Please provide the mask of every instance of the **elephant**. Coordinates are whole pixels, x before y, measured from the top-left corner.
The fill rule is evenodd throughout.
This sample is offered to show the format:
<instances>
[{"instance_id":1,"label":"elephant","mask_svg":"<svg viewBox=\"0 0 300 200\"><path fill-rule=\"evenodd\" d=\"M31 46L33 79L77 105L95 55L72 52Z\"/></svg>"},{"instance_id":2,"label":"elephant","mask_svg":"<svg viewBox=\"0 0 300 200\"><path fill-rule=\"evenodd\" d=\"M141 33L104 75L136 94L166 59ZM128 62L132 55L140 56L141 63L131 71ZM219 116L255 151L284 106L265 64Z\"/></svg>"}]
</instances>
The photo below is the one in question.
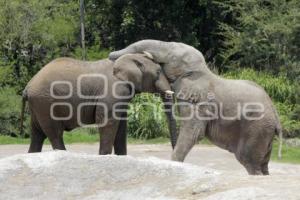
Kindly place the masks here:
<instances>
[{"instance_id":1,"label":"elephant","mask_svg":"<svg viewBox=\"0 0 300 200\"><path fill-rule=\"evenodd\" d=\"M165 76L161 71L160 65L152 61L147 52L139 54L126 55L113 62L108 59L92 62L81 61L70 58L59 58L54 60L42 68L28 83L23 92L23 96L22 117L24 114L24 108L27 100L31 116L31 141L28 153L41 151L45 138L48 137L53 149L66 150L63 139L63 132L72 130L78 127L97 123L99 127L100 137L100 143L99 154L111 154L113 146L116 155L126 155L127 151L126 146L126 113L127 104L133 97L136 93L145 92L155 92L159 93L165 102L166 108L170 107L172 100L168 94L170 91L170 86ZM121 65L126 68L133 69L134 76L130 81L122 80L114 76L115 71L119 69ZM166 112L169 123L169 131L176 135L176 124L170 112ZM136 78L138 73L139 78Z\"/></svg>"},{"instance_id":2,"label":"elephant","mask_svg":"<svg viewBox=\"0 0 300 200\"><path fill-rule=\"evenodd\" d=\"M273 137L276 133L282 139L282 132L279 118L276 110L270 98L263 88L253 82L245 80L232 80L223 78L215 74L210 71L201 52L189 45L182 43L153 40L141 40L121 50L110 53L109 59L114 60L123 55L130 53L137 53L145 51L151 54L154 60L162 65L163 70L175 94L179 114L178 118L180 122L179 135L172 156L172 160L183 162L186 156L196 142L204 137L206 137L214 144L233 153L238 161L244 166L250 175L269 175L268 165L271 153Z\"/></svg>"}]
</instances>

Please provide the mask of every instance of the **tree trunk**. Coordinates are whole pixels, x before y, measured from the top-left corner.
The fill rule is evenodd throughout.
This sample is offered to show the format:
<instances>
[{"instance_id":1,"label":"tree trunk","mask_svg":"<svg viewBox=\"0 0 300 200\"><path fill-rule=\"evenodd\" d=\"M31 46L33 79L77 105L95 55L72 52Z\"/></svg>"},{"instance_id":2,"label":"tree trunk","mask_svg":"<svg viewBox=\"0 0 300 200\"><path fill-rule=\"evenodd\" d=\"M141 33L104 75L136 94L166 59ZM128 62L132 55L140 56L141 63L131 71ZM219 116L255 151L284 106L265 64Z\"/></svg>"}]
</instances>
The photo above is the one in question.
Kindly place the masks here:
<instances>
[{"instance_id":1,"label":"tree trunk","mask_svg":"<svg viewBox=\"0 0 300 200\"><path fill-rule=\"evenodd\" d=\"M86 58L85 40L85 36L84 21L84 0L80 0L80 19L81 23L80 21L81 25L81 37L82 53L82 59L85 60Z\"/></svg>"}]
</instances>

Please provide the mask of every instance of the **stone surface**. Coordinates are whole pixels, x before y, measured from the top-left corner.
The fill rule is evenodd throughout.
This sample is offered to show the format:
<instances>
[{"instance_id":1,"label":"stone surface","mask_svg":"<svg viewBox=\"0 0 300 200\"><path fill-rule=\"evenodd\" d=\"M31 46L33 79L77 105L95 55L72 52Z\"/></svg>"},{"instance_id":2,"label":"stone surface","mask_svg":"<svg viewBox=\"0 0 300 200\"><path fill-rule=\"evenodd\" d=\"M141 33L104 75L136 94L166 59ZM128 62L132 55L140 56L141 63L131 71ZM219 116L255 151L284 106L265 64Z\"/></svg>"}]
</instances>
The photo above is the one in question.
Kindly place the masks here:
<instances>
[{"instance_id":1,"label":"stone surface","mask_svg":"<svg viewBox=\"0 0 300 200\"><path fill-rule=\"evenodd\" d=\"M63 151L54 151L32 154L11 154L7 152L16 152L18 148L25 148L25 146L15 146L0 146L0 158L5 152L10 156L0 159L0 199L117 199L182 199L233 200L237 199L242 200L267 200L271 199L300 200L300 169L299 165L271 163L271 176L248 176L240 166L225 152L213 147L196 147L187 160L189 162L193 160L194 164L180 163L160 159L156 157L169 156L169 145L134 145L129 148L131 154L135 156L101 156L82 153L74 153ZM98 145L73 145L68 148L80 152L87 149L96 150ZM203 164L196 159L200 154Z\"/></svg>"}]
</instances>

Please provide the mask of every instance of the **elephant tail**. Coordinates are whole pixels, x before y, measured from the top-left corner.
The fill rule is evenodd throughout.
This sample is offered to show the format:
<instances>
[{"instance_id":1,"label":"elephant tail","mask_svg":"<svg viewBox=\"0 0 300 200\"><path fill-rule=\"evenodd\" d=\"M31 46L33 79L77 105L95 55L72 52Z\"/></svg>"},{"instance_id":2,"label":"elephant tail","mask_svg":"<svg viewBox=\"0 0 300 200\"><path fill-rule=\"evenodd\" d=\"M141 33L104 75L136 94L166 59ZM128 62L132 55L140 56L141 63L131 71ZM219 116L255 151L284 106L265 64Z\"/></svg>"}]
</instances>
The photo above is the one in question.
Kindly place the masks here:
<instances>
[{"instance_id":1,"label":"elephant tail","mask_svg":"<svg viewBox=\"0 0 300 200\"><path fill-rule=\"evenodd\" d=\"M22 94L22 105L21 109L20 122L20 136L23 136L23 126L24 118L25 110L26 102L28 99L27 90L25 89Z\"/></svg>"},{"instance_id":2,"label":"elephant tail","mask_svg":"<svg viewBox=\"0 0 300 200\"><path fill-rule=\"evenodd\" d=\"M281 159L282 157L282 151L283 135L282 128L278 114L276 110L275 109L277 120L277 125L276 123L275 133L278 135L279 139L278 154L278 159Z\"/></svg>"}]
</instances>

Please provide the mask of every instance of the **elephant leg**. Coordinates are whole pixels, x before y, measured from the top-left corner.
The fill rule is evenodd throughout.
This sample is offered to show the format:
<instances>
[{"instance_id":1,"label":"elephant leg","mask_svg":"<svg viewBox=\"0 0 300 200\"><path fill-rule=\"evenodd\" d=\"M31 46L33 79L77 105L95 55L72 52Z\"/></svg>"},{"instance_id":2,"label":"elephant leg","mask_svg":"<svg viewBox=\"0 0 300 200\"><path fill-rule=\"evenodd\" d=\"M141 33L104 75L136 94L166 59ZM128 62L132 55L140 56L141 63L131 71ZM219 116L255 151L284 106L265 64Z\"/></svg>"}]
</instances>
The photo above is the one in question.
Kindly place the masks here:
<instances>
[{"instance_id":1,"label":"elephant leg","mask_svg":"<svg viewBox=\"0 0 300 200\"><path fill-rule=\"evenodd\" d=\"M66 148L64 144L63 137L63 130L58 122L52 121L54 120L49 120L49 122L45 121L44 120L42 125L41 123L41 126L44 132L47 136L51 144L53 149L56 150L66 150Z\"/></svg>"},{"instance_id":2,"label":"elephant leg","mask_svg":"<svg viewBox=\"0 0 300 200\"><path fill-rule=\"evenodd\" d=\"M48 136L48 137L53 149L56 150L66 150L66 148L64 144L63 137L63 130L61 129L49 128L51 129L46 129L46 131L45 131Z\"/></svg>"},{"instance_id":3,"label":"elephant leg","mask_svg":"<svg viewBox=\"0 0 300 200\"><path fill-rule=\"evenodd\" d=\"M245 164L244 165L244 166L246 169L249 175L262 175L261 166L259 164L247 163Z\"/></svg>"},{"instance_id":4,"label":"elephant leg","mask_svg":"<svg viewBox=\"0 0 300 200\"><path fill-rule=\"evenodd\" d=\"M252 155L250 154L245 154L245 153L244 149L243 151L235 154L235 155L237 159L245 168L249 175L262 175L262 169L260 163L254 160L252 160Z\"/></svg>"},{"instance_id":5,"label":"elephant leg","mask_svg":"<svg viewBox=\"0 0 300 200\"><path fill-rule=\"evenodd\" d=\"M267 163L263 163L261 166L262 174L265 175L269 175L268 163L270 162L265 162Z\"/></svg>"},{"instance_id":6,"label":"elephant leg","mask_svg":"<svg viewBox=\"0 0 300 200\"><path fill-rule=\"evenodd\" d=\"M66 148L64 144L63 137L62 135L54 138L49 138L50 141L52 145L52 148L55 150L66 150Z\"/></svg>"},{"instance_id":7,"label":"elephant leg","mask_svg":"<svg viewBox=\"0 0 300 200\"><path fill-rule=\"evenodd\" d=\"M118 131L119 123L119 122L120 121L112 119L114 120L109 121L107 125L99 128L100 136L100 143L99 154L102 155L111 154L112 152L115 139L117 131Z\"/></svg>"},{"instance_id":8,"label":"elephant leg","mask_svg":"<svg viewBox=\"0 0 300 200\"><path fill-rule=\"evenodd\" d=\"M265 154L261 144L262 140L262 139L257 141L258 138L254 137L253 138L249 138L242 142L240 142L236 156L237 160L245 167L249 175L262 175L262 165L263 159Z\"/></svg>"},{"instance_id":9,"label":"elephant leg","mask_svg":"<svg viewBox=\"0 0 300 200\"><path fill-rule=\"evenodd\" d=\"M178 139L174 150L172 154L172 160L174 161L178 161L183 162L186 156L191 149L197 142L199 138L200 137L204 137L205 133L205 130L207 123L206 121L199 121L191 120L185 121L185 120L180 122L180 131Z\"/></svg>"},{"instance_id":10,"label":"elephant leg","mask_svg":"<svg viewBox=\"0 0 300 200\"><path fill-rule=\"evenodd\" d=\"M114 143L114 153L117 155L127 155L127 120L122 120L119 122L119 126L116 135ZM121 116L124 118L128 117L127 116L127 113L125 113Z\"/></svg>"},{"instance_id":11,"label":"elephant leg","mask_svg":"<svg viewBox=\"0 0 300 200\"><path fill-rule=\"evenodd\" d=\"M262 164L261 163L261 168L263 175L269 175L269 171L268 166L271 155L272 149L272 142L271 142L269 147L269 151L268 151Z\"/></svg>"},{"instance_id":12,"label":"elephant leg","mask_svg":"<svg viewBox=\"0 0 300 200\"><path fill-rule=\"evenodd\" d=\"M43 131L40 127L38 123L34 118L32 115L31 122L31 141L30 146L28 152L28 153L41 152L42 150L43 143L46 137L46 136Z\"/></svg>"},{"instance_id":13,"label":"elephant leg","mask_svg":"<svg viewBox=\"0 0 300 200\"><path fill-rule=\"evenodd\" d=\"M265 127L258 131L254 129L250 129L253 131L249 131L241 133L241 134L246 136L239 142L238 151L239 152L236 156L240 162L246 169L250 175L269 175L268 164L270 159L272 148L272 142L274 135L270 129L267 129L270 127ZM253 126L256 124L252 125Z\"/></svg>"}]
</instances>

